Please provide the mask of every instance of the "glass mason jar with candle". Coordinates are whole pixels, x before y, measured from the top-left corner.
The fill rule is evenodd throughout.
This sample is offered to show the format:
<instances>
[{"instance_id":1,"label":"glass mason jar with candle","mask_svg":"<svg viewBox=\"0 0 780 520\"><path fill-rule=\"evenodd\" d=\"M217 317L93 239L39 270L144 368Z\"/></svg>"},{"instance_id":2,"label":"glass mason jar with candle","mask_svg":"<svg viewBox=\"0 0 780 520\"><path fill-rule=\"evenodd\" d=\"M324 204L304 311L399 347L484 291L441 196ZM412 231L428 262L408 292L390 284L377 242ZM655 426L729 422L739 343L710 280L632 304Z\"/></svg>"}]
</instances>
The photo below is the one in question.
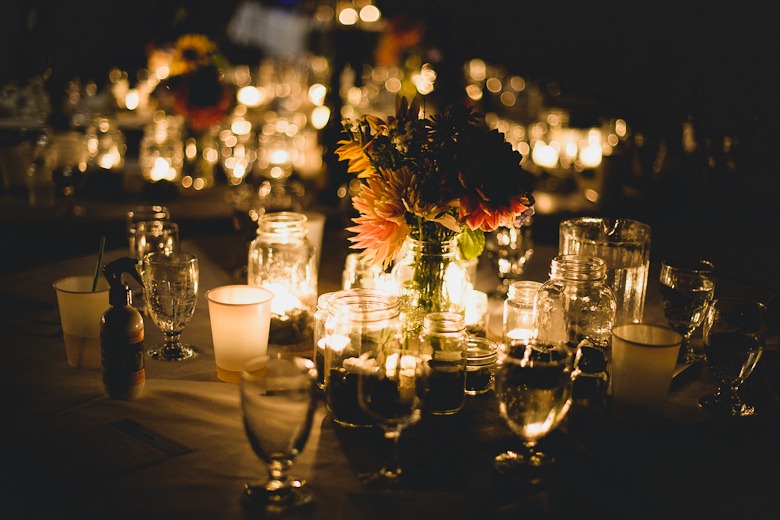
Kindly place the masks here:
<instances>
[{"instance_id":1,"label":"glass mason jar with candle","mask_svg":"<svg viewBox=\"0 0 780 520\"><path fill-rule=\"evenodd\" d=\"M504 351L511 349L513 345L525 345L535 336L534 319L534 308L536 295L542 283L534 281L519 281L509 284L507 297L503 305L503 332L502 339Z\"/></svg>"},{"instance_id":2,"label":"glass mason jar with candle","mask_svg":"<svg viewBox=\"0 0 780 520\"><path fill-rule=\"evenodd\" d=\"M333 293L327 301L331 314L326 318L324 343L325 347L324 363L326 405L333 419L341 425L351 427L367 427L373 425L373 421L361 410L358 399L358 383L360 364L360 356L366 353L372 353L374 358L381 359L381 353L400 348L402 341L399 298L381 290L364 288L344 290Z\"/></svg>"},{"instance_id":3,"label":"glass mason jar with candle","mask_svg":"<svg viewBox=\"0 0 780 520\"><path fill-rule=\"evenodd\" d=\"M145 181L152 183L163 181L175 183L181 179L184 155L182 138L179 119L174 116L167 115L161 111L156 111L152 119L146 126L140 143L139 160L141 171Z\"/></svg>"},{"instance_id":4,"label":"glass mason jar with candle","mask_svg":"<svg viewBox=\"0 0 780 520\"><path fill-rule=\"evenodd\" d=\"M436 312L425 316L422 330L419 337L421 353L430 356L429 365L431 370L428 380L428 394L425 407L425 412L437 415L448 415L456 413L462 408L465 400L466 368L468 353L468 342L469 338L463 314L448 312Z\"/></svg>"},{"instance_id":5,"label":"glass mason jar with candle","mask_svg":"<svg viewBox=\"0 0 780 520\"><path fill-rule=\"evenodd\" d=\"M314 314L317 300L317 282L316 249L307 239L307 216L291 212L266 213L258 222L257 238L250 243L248 258L248 284L263 287L273 292L269 338L269 345L276 345L310 358L313 351Z\"/></svg>"},{"instance_id":6,"label":"glass mason jar with candle","mask_svg":"<svg viewBox=\"0 0 780 520\"><path fill-rule=\"evenodd\" d=\"M601 413L605 411L607 390L609 382L609 366L612 329L616 319L616 300L612 291L606 284L606 264L601 258L579 255L559 255L553 259L550 269L550 279L538 289L535 302L534 320L538 341L549 344L564 344L575 353L575 369L572 375L574 382L570 415L572 420L578 420L580 416L593 416L595 412Z\"/></svg>"}]
</instances>

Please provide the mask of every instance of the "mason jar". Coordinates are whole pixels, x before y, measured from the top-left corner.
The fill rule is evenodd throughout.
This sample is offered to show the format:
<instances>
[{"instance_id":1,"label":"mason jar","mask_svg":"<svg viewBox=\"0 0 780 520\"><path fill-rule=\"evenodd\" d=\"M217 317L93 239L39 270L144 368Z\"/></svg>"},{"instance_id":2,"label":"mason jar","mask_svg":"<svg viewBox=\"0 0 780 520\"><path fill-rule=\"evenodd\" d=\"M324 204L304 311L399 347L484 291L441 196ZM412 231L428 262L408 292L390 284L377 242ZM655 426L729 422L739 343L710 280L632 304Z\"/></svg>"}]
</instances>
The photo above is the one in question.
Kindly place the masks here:
<instances>
[{"instance_id":1,"label":"mason jar","mask_svg":"<svg viewBox=\"0 0 780 520\"><path fill-rule=\"evenodd\" d=\"M314 314L317 300L317 277L316 248L307 240L307 217L303 214L291 212L275 212L263 214L258 223L257 238L250 243L248 259L248 284L262 287L273 292L269 338L269 345L275 345L309 358L313 351Z\"/></svg>"},{"instance_id":2,"label":"mason jar","mask_svg":"<svg viewBox=\"0 0 780 520\"><path fill-rule=\"evenodd\" d=\"M423 328L419 336L420 352L430 357L429 363L430 373L428 381L428 393L425 406L426 412L436 415L448 415L456 413L463 407L465 396L467 353L469 337L466 328L464 316L460 313L446 312L428 313L424 319Z\"/></svg>"},{"instance_id":3,"label":"mason jar","mask_svg":"<svg viewBox=\"0 0 780 520\"><path fill-rule=\"evenodd\" d=\"M616 317L616 300L612 290L606 284L606 263L601 258L581 255L559 255L552 260L550 271L550 279L541 286L536 294L534 320L538 341L545 343L566 345L574 356L572 403L567 422L590 422L597 417L604 417L610 378L611 333Z\"/></svg>"},{"instance_id":4,"label":"mason jar","mask_svg":"<svg viewBox=\"0 0 780 520\"><path fill-rule=\"evenodd\" d=\"M371 353L376 358L384 351L400 348L402 343L399 297L378 289L363 288L338 291L328 298L330 313L325 322L325 336L322 340L325 346L323 365L326 405L333 420L341 425L351 427L371 427L375 423L360 407L358 397L358 374L361 354Z\"/></svg>"}]
</instances>

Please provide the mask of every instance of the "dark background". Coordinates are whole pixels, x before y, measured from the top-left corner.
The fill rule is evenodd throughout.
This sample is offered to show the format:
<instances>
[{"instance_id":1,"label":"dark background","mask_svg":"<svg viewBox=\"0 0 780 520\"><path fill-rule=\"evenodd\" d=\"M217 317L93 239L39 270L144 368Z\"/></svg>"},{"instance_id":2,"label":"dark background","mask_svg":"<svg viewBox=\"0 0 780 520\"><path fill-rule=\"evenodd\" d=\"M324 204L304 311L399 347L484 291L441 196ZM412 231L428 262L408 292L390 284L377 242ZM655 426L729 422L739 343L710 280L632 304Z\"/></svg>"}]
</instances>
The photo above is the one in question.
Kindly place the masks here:
<instances>
[{"instance_id":1,"label":"dark background","mask_svg":"<svg viewBox=\"0 0 780 520\"><path fill-rule=\"evenodd\" d=\"M711 259L722 271L761 285L780 288L780 275L775 267L780 250L780 177L776 163L780 140L777 79L780 63L775 55L780 47L780 36L767 2L651 1L560 2L515 0L388 0L377 2L388 19L404 13L426 25L426 45L441 52L437 90L462 93L457 78L465 61L475 56L527 77L554 78L571 104L585 112L621 117L637 128L667 140L671 149L679 151L681 124L689 117L695 117L700 138L718 144L726 134L740 139L740 170L735 174L715 178L693 171L684 185L671 181L653 188L639 205L628 199L614 211L649 222L654 228L654 250L657 255L698 255ZM147 44L171 41L185 32L203 32L217 40L235 61L257 59L257 54L230 47L224 32L238 1L200 2L136 0L132 2L86 0L54 1L10 1L0 3L0 79L21 79L50 67L49 87L55 110L59 109L64 83L75 76L105 81L109 68L116 66L132 72L145 65ZM330 39L332 55L370 58L373 39L342 31L343 35ZM285 9L311 9L314 2L289 0L262 2Z\"/></svg>"}]
</instances>

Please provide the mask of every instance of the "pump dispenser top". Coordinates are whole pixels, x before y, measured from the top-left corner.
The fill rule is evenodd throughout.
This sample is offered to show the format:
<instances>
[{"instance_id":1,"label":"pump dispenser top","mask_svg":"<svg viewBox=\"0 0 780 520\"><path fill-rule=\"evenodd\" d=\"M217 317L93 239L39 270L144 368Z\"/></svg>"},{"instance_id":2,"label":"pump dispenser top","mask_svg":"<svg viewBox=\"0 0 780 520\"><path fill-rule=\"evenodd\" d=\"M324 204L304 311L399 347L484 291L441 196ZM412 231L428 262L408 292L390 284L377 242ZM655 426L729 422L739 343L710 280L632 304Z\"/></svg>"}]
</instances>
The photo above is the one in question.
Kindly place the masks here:
<instances>
[{"instance_id":1,"label":"pump dispenser top","mask_svg":"<svg viewBox=\"0 0 780 520\"><path fill-rule=\"evenodd\" d=\"M142 285L142 280L136 268L138 261L129 257L123 257L109 263L103 267L103 272L110 285L109 300L110 306L102 316L100 332L102 371L104 387L109 396L115 399L133 399L140 396L145 385L144 352L143 346L144 334L143 316L132 306L132 291L122 277L126 272Z\"/></svg>"},{"instance_id":2,"label":"pump dispenser top","mask_svg":"<svg viewBox=\"0 0 780 520\"><path fill-rule=\"evenodd\" d=\"M110 306L117 306L132 305L132 292L127 284L122 277L123 273L130 274L139 284L144 285L136 267L139 260L128 257L123 257L106 264L103 268L103 272L110 286L109 299Z\"/></svg>"}]
</instances>

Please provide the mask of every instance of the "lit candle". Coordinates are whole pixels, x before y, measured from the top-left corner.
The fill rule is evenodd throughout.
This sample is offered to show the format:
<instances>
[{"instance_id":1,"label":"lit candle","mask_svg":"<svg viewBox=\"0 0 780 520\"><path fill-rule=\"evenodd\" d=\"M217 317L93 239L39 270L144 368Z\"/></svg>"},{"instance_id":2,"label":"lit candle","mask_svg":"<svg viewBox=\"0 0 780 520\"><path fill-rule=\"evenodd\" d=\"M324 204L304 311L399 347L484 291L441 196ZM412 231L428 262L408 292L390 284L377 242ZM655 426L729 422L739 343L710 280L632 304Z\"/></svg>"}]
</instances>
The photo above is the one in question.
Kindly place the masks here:
<instances>
[{"instance_id":1,"label":"lit candle","mask_svg":"<svg viewBox=\"0 0 780 520\"><path fill-rule=\"evenodd\" d=\"M481 291L471 289L468 293L466 301L465 320L467 329L470 335L475 335L485 337L487 336L489 314L488 309L488 298L487 294Z\"/></svg>"},{"instance_id":2,"label":"lit candle","mask_svg":"<svg viewBox=\"0 0 780 520\"><path fill-rule=\"evenodd\" d=\"M269 283L262 286L275 294L272 301L271 308L272 313L281 316L286 315L290 310L303 308L301 300L294 296L287 287L278 283Z\"/></svg>"},{"instance_id":3,"label":"lit candle","mask_svg":"<svg viewBox=\"0 0 780 520\"><path fill-rule=\"evenodd\" d=\"M532 328L514 328L506 333L506 342L509 343L517 341L518 342L526 342L531 339L535 337L536 333L536 329Z\"/></svg>"}]
</instances>

